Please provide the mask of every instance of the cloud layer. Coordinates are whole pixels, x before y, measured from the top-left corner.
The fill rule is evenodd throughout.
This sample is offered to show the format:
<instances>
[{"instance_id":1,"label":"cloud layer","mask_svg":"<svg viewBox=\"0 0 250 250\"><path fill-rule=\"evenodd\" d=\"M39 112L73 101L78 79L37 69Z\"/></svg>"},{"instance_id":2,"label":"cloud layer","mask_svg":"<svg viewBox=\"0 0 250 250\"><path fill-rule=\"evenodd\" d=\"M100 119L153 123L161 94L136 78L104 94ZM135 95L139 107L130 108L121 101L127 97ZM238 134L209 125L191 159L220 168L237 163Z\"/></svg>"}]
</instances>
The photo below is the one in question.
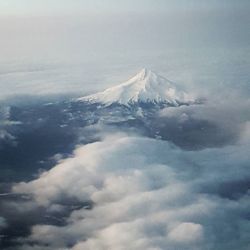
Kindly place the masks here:
<instances>
[{"instance_id":1,"label":"cloud layer","mask_svg":"<svg viewBox=\"0 0 250 250\"><path fill-rule=\"evenodd\" d=\"M42 174L38 179L27 183L19 183L13 188L14 192L23 193L34 196L34 202L31 206L41 206L51 211L62 209L62 200L75 199L81 202L90 202L94 205L91 209L88 205L75 208L65 220L65 224L60 226L56 225L42 224L33 226L30 236L22 239L23 245L20 249L69 249L73 250L88 249L132 250L151 249L193 249L248 249L250 243L248 236L250 232L249 213L250 204L249 200L248 185L250 179L249 172L249 142L241 141L234 145L218 149L207 149L200 151L184 151L167 142L139 137L133 137L121 134L108 136L102 141L83 146L79 146L72 157L61 161L51 170ZM229 189L237 184L239 189Z\"/></svg>"}]
</instances>

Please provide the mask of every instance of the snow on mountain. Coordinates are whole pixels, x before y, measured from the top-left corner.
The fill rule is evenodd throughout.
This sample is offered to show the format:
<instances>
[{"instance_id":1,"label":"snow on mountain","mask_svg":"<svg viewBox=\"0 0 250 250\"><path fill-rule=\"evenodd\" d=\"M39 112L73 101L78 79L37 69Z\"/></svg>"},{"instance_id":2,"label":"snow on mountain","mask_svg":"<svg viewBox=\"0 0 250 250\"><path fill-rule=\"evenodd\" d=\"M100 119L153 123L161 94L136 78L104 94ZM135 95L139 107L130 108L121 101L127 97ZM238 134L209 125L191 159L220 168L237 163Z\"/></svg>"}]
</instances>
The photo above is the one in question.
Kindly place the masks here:
<instances>
[{"instance_id":1,"label":"snow on mountain","mask_svg":"<svg viewBox=\"0 0 250 250\"><path fill-rule=\"evenodd\" d=\"M165 103L177 106L180 103L191 103L195 100L185 92L177 88L177 85L163 77L158 75L152 71L144 68L132 78L125 82L116 86L106 89L105 91L83 97L78 99L78 101L88 102L95 103L101 103L105 105L109 105L113 103L116 103L125 105L129 105L137 103Z\"/></svg>"}]
</instances>

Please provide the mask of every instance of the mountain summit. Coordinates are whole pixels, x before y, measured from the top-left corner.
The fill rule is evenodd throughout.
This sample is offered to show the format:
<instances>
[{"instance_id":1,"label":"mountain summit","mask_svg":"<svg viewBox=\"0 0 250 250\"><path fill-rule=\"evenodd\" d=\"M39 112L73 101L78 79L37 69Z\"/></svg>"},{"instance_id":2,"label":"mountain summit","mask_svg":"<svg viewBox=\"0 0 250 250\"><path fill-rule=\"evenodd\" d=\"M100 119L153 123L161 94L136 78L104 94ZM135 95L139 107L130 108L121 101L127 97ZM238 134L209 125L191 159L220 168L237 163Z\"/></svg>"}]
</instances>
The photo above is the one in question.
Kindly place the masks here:
<instances>
[{"instance_id":1,"label":"mountain summit","mask_svg":"<svg viewBox=\"0 0 250 250\"><path fill-rule=\"evenodd\" d=\"M191 103L194 101L193 98L189 97L187 93L177 88L176 84L157 74L150 70L144 68L133 77L127 81L123 83L113 87L109 88L102 92L83 97L77 100L94 103L101 103L105 105L109 105L115 103L125 105L129 105L137 103L164 103L176 106L181 103Z\"/></svg>"}]
</instances>

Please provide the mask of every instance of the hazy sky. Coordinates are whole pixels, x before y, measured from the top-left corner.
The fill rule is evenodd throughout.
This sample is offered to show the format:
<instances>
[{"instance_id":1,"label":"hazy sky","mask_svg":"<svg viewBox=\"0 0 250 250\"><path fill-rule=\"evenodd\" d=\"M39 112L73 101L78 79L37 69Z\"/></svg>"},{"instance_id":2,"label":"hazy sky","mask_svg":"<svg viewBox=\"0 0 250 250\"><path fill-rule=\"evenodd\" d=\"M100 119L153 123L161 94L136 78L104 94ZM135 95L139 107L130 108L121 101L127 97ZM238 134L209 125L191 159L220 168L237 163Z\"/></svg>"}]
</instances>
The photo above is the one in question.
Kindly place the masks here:
<instances>
[{"instance_id":1,"label":"hazy sky","mask_svg":"<svg viewBox=\"0 0 250 250\"><path fill-rule=\"evenodd\" d=\"M241 0L237 1L233 0L211 0L209 1L201 0L135 0L73 0L75 1L68 0L0 0L0 14L34 14L41 13L45 14L60 13L58 14L86 11L132 11L165 11L173 9L202 8L210 9L211 8L234 8L249 5L249 1L245 0Z\"/></svg>"},{"instance_id":2,"label":"hazy sky","mask_svg":"<svg viewBox=\"0 0 250 250\"><path fill-rule=\"evenodd\" d=\"M210 85L215 85L222 81L233 82L241 80L241 84L247 85L249 77L249 51L250 31L249 27L250 19L250 1L244 0L212 0L208 1L196 0L68 0L0 0L0 86L1 90L0 97L11 94L27 93L67 92L73 90L91 91L125 80L142 67L148 67L168 77L172 80L179 80L183 82L204 82L199 79L209 78Z\"/></svg>"},{"instance_id":3,"label":"hazy sky","mask_svg":"<svg viewBox=\"0 0 250 250\"><path fill-rule=\"evenodd\" d=\"M249 44L250 32L249 25L250 21L249 12L250 6L249 1L217 0L207 1L199 0L127 0L73 0L0 0L0 27L1 37L0 44L1 60L34 56L36 60L47 55L56 57L60 56L67 60L75 55L89 58L98 55L120 53L129 55L130 53L161 51L175 48L180 49L200 48L207 47L211 48L218 47L235 47L240 48Z\"/></svg>"}]
</instances>

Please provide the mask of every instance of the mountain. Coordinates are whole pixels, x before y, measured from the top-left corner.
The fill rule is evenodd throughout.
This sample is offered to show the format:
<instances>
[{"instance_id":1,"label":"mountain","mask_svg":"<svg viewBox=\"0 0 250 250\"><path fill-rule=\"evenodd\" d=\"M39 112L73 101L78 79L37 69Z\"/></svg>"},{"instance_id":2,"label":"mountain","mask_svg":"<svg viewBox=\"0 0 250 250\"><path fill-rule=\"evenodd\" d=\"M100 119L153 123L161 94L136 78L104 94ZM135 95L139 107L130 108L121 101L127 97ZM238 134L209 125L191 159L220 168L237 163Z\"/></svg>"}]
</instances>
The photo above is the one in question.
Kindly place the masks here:
<instances>
[{"instance_id":1,"label":"mountain","mask_svg":"<svg viewBox=\"0 0 250 250\"><path fill-rule=\"evenodd\" d=\"M147 103L158 104L162 103L167 104L173 106L177 106L181 104L189 104L194 102L194 99L185 92L177 88L176 84L157 74L150 70L144 68L132 78L125 82L116 86L107 89L102 92L98 92L98 93L79 98L78 101L103 104L107 106L113 104L119 104L129 106L133 104L142 103Z\"/></svg>"}]
</instances>

